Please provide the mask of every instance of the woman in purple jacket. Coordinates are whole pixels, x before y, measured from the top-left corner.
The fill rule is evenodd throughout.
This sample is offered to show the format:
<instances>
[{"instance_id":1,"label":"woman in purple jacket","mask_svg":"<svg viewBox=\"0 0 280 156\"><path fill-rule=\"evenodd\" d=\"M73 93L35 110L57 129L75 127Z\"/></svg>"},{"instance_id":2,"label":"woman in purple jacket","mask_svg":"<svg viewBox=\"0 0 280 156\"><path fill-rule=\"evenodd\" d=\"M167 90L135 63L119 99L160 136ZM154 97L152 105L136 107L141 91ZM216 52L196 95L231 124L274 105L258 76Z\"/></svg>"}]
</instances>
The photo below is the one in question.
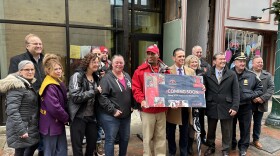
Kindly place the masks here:
<instances>
[{"instance_id":1,"label":"woman in purple jacket","mask_svg":"<svg viewBox=\"0 0 280 156\"><path fill-rule=\"evenodd\" d=\"M46 76L43 82L39 91L39 95L41 96L41 106L40 111L39 130L43 138L44 150L44 155L49 156L67 156L67 142L66 138L65 125L68 121L69 117L65 109L66 104L67 100L66 89L65 84L61 81L62 73L62 66L60 62L60 58L54 54L46 54L43 60L43 64Z\"/></svg>"}]
</instances>

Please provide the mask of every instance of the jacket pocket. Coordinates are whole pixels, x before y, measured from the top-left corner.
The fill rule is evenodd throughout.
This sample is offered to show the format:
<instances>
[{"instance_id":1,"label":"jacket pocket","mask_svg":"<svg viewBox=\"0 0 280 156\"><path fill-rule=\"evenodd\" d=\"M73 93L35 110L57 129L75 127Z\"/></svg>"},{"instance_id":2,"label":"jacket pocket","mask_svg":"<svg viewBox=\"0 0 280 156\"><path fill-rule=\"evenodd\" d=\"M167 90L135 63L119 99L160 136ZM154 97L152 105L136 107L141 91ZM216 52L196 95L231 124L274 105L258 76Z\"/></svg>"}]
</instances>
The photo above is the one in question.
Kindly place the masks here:
<instances>
[{"instance_id":1,"label":"jacket pocket","mask_svg":"<svg viewBox=\"0 0 280 156\"><path fill-rule=\"evenodd\" d=\"M232 101L232 98L226 97L226 102L232 103L233 99Z\"/></svg>"}]
</instances>

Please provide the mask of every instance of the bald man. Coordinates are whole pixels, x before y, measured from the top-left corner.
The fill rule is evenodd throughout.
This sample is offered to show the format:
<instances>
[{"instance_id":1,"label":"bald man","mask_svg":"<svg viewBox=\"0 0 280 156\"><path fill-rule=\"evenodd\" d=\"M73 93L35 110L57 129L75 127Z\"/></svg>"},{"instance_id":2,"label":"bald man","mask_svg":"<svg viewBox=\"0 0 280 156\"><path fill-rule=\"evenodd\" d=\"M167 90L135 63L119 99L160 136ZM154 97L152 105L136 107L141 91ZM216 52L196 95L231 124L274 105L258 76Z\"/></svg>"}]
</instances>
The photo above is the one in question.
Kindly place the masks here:
<instances>
[{"instance_id":1,"label":"bald man","mask_svg":"<svg viewBox=\"0 0 280 156\"><path fill-rule=\"evenodd\" d=\"M202 54L203 50L202 52L202 47L198 45L197 45L193 47L192 50L192 54L198 57L200 61L200 65L201 69L205 72L212 67L202 58Z\"/></svg>"}]
</instances>

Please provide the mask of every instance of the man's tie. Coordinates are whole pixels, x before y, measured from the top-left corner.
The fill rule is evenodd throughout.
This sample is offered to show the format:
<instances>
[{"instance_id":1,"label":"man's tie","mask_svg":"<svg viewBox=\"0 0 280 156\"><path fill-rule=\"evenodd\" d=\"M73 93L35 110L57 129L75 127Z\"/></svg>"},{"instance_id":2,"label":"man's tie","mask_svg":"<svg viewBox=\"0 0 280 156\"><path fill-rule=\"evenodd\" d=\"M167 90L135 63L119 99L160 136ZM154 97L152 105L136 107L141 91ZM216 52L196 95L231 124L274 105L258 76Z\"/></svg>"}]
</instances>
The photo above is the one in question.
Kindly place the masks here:
<instances>
[{"instance_id":1,"label":"man's tie","mask_svg":"<svg viewBox=\"0 0 280 156\"><path fill-rule=\"evenodd\" d=\"M178 68L179 74L180 75L184 75L182 73L182 69L180 68Z\"/></svg>"},{"instance_id":2,"label":"man's tie","mask_svg":"<svg viewBox=\"0 0 280 156\"><path fill-rule=\"evenodd\" d=\"M219 85L222 79L222 72L218 72L218 81Z\"/></svg>"}]
</instances>

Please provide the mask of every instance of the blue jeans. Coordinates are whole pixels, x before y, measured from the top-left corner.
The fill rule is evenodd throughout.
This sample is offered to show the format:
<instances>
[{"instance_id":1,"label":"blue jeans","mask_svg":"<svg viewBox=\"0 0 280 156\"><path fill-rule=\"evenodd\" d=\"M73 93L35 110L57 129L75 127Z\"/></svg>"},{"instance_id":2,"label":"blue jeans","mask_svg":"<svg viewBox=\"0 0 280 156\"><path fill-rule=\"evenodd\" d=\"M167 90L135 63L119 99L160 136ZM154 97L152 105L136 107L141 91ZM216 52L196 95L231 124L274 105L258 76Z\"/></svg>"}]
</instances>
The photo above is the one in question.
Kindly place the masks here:
<instances>
[{"instance_id":1,"label":"blue jeans","mask_svg":"<svg viewBox=\"0 0 280 156\"><path fill-rule=\"evenodd\" d=\"M115 139L119 131L120 138L119 143L119 156L126 156L128 144L130 136L130 126L131 118L130 116L126 118L116 118L112 116L105 113L99 113L99 119L103 128L105 135L105 155L108 156L114 156L114 145Z\"/></svg>"},{"instance_id":2,"label":"blue jeans","mask_svg":"<svg viewBox=\"0 0 280 156\"><path fill-rule=\"evenodd\" d=\"M42 135L43 137L44 151L44 155L47 156L66 156L68 155L67 150L67 143L66 134L65 132L59 135L51 136L49 134L47 135Z\"/></svg>"},{"instance_id":3,"label":"blue jeans","mask_svg":"<svg viewBox=\"0 0 280 156\"><path fill-rule=\"evenodd\" d=\"M102 136L103 130L101 126L102 125L98 123L97 126L97 142L95 143L101 143L102 139Z\"/></svg>"},{"instance_id":4,"label":"blue jeans","mask_svg":"<svg viewBox=\"0 0 280 156\"><path fill-rule=\"evenodd\" d=\"M254 120L253 129L253 141L258 141L260 136L261 130L261 124L262 118L264 113L257 110L253 112L253 122Z\"/></svg>"}]
</instances>

